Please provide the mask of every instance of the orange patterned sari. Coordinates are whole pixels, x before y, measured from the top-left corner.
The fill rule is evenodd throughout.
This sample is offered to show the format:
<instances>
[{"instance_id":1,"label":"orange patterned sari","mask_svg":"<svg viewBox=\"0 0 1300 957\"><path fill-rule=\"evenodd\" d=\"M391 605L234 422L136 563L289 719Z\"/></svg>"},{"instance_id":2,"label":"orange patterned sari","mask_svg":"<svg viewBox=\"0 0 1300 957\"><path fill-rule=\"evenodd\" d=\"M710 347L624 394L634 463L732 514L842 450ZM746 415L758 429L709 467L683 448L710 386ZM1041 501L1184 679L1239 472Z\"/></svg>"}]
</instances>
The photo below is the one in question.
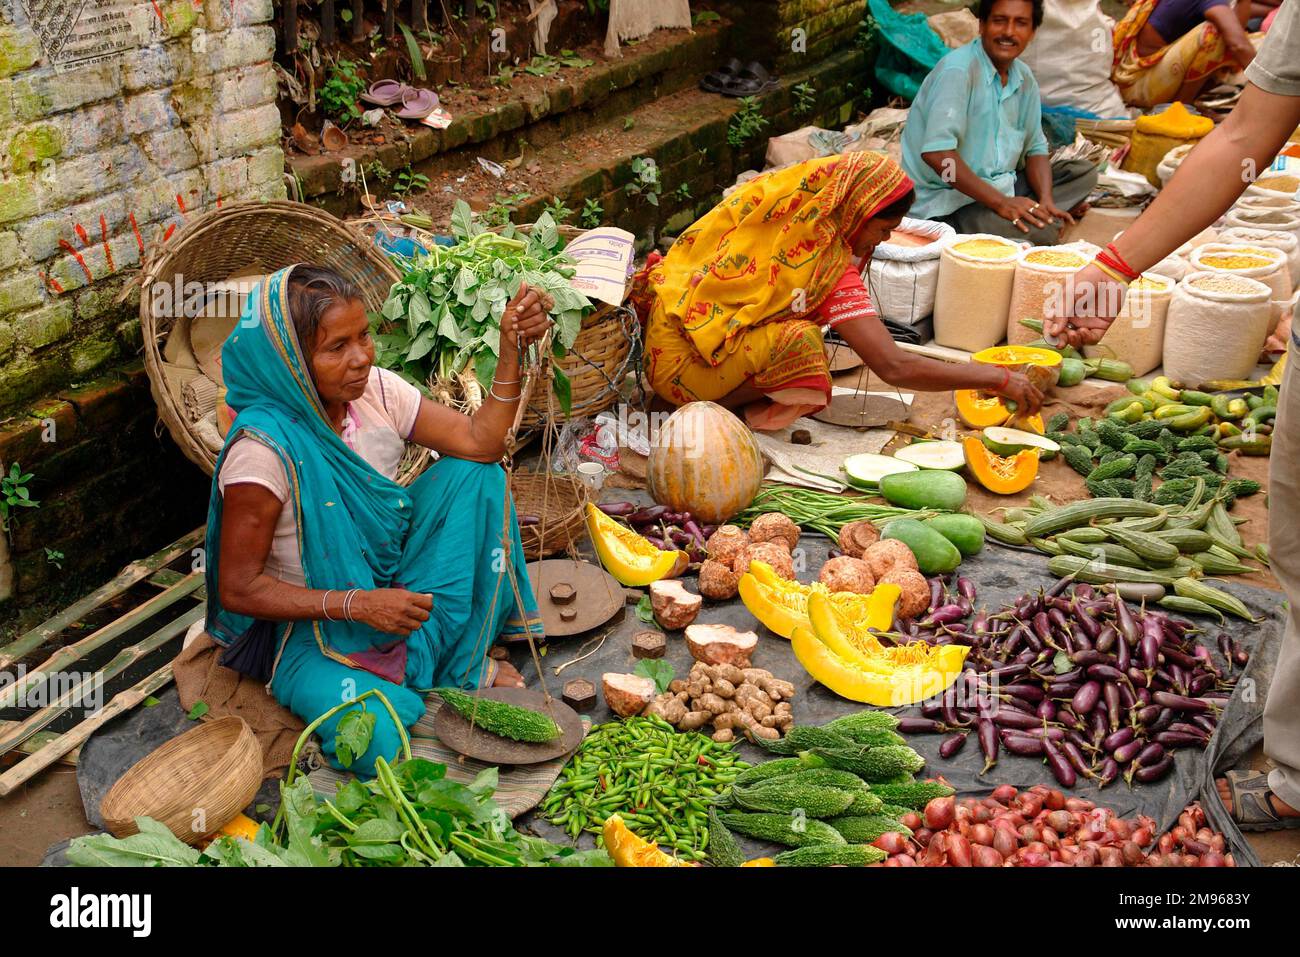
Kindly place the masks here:
<instances>
[{"instance_id":1,"label":"orange patterned sari","mask_svg":"<svg viewBox=\"0 0 1300 957\"><path fill-rule=\"evenodd\" d=\"M873 215L911 190L912 184L895 161L879 153L859 152L810 161L752 179L684 232L662 260L649 262L634 284L633 301L646 325L646 371L654 391L676 405L700 399L719 400L749 381L783 409L746 410L754 427L773 428L824 406L830 399L830 376L823 346L818 312L841 287L847 270L852 270L850 240Z\"/></svg>"}]
</instances>

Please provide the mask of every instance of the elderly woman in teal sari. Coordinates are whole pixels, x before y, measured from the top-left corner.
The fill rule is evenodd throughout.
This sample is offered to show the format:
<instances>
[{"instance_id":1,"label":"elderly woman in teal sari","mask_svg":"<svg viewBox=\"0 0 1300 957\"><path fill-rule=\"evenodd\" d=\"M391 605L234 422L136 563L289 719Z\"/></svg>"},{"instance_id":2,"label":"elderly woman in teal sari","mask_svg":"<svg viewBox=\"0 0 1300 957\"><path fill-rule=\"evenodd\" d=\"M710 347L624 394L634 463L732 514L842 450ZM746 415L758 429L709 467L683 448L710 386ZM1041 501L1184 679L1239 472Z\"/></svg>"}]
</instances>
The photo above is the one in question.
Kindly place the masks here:
<instances>
[{"instance_id":1,"label":"elderly woman in teal sari","mask_svg":"<svg viewBox=\"0 0 1300 957\"><path fill-rule=\"evenodd\" d=\"M520 397L520 349L541 340L550 322L537 294L523 286L505 310L495 380L480 410L469 417L425 398L413 385L374 365L374 347L361 294L355 286L329 270L301 265L277 271L254 290L241 321L222 347L227 403L237 413L216 468L208 520L207 631L224 648L221 663L266 683L277 700L307 722L371 689L380 689L407 728L424 713L423 692L436 686L523 685L516 669L485 655L492 642L542 634L501 460ZM357 771L371 773L376 754L391 757L398 750L399 730L380 706L369 750L351 765ZM439 456L408 489L394 481L407 440L429 447ZM334 762L334 733L347 708L319 727L325 752Z\"/></svg>"}]
</instances>

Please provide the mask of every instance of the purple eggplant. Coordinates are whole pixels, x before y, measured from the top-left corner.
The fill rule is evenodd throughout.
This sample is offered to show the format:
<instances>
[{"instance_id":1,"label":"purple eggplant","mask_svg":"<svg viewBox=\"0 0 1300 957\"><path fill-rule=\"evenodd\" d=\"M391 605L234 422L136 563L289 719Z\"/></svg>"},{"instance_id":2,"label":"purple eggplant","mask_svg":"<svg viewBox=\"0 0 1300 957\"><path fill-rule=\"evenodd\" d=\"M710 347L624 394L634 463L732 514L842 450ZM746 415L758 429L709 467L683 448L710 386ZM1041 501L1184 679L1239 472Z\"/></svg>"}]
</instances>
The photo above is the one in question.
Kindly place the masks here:
<instances>
[{"instance_id":1,"label":"purple eggplant","mask_svg":"<svg viewBox=\"0 0 1300 957\"><path fill-rule=\"evenodd\" d=\"M932 718L922 717L903 717L899 719L898 731L903 734L926 733L942 733L950 729L945 724Z\"/></svg>"},{"instance_id":2,"label":"purple eggplant","mask_svg":"<svg viewBox=\"0 0 1300 957\"><path fill-rule=\"evenodd\" d=\"M1203 747L1208 741L1207 736L1172 731L1160 731L1153 737L1153 741L1167 748L1192 747Z\"/></svg>"},{"instance_id":3,"label":"purple eggplant","mask_svg":"<svg viewBox=\"0 0 1300 957\"><path fill-rule=\"evenodd\" d=\"M1116 621L1118 629L1125 641L1131 648L1137 646L1142 634L1142 630L1134 619L1123 599L1118 594L1114 594L1112 602L1116 613Z\"/></svg>"},{"instance_id":4,"label":"purple eggplant","mask_svg":"<svg viewBox=\"0 0 1300 957\"><path fill-rule=\"evenodd\" d=\"M1142 749L1137 755L1135 759L1136 763L1141 767L1148 767L1158 762L1164 757L1165 751L1164 747L1158 742L1153 742Z\"/></svg>"},{"instance_id":5,"label":"purple eggplant","mask_svg":"<svg viewBox=\"0 0 1300 957\"><path fill-rule=\"evenodd\" d=\"M1155 703L1175 710L1199 712L1209 710L1212 706L1203 698L1194 698L1162 691L1154 692L1153 699Z\"/></svg>"},{"instance_id":6,"label":"purple eggplant","mask_svg":"<svg viewBox=\"0 0 1300 957\"><path fill-rule=\"evenodd\" d=\"M985 758L985 764L980 775L988 772L997 762L999 746L999 739L997 730L992 720L982 715L977 721L977 732L981 750Z\"/></svg>"},{"instance_id":7,"label":"purple eggplant","mask_svg":"<svg viewBox=\"0 0 1300 957\"><path fill-rule=\"evenodd\" d=\"M1012 754L1023 756L1040 756L1044 754L1043 739L1011 734L1002 736L1002 745Z\"/></svg>"},{"instance_id":8,"label":"purple eggplant","mask_svg":"<svg viewBox=\"0 0 1300 957\"><path fill-rule=\"evenodd\" d=\"M1077 714L1086 714L1092 711L1097 705L1101 692L1101 684L1096 681L1087 681L1074 695L1070 705Z\"/></svg>"},{"instance_id":9,"label":"purple eggplant","mask_svg":"<svg viewBox=\"0 0 1300 957\"><path fill-rule=\"evenodd\" d=\"M1135 730L1131 727L1125 727L1114 732L1102 741L1102 748L1108 752L1112 752L1117 748L1121 746L1126 745L1133 741L1135 737Z\"/></svg>"},{"instance_id":10,"label":"purple eggplant","mask_svg":"<svg viewBox=\"0 0 1300 957\"><path fill-rule=\"evenodd\" d=\"M1137 740L1133 740L1113 750L1112 755L1116 761L1122 765L1126 765L1133 761L1146 745L1144 741Z\"/></svg>"},{"instance_id":11,"label":"purple eggplant","mask_svg":"<svg viewBox=\"0 0 1300 957\"><path fill-rule=\"evenodd\" d=\"M1118 777L1120 773L1120 767L1117 761L1112 757L1107 757L1103 762L1100 770L1098 774L1098 784L1099 788L1104 788Z\"/></svg>"},{"instance_id":12,"label":"purple eggplant","mask_svg":"<svg viewBox=\"0 0 1300 957\"><path fill-rule=\"evenodd\" d=\"M962 749L966 741L967 733L957 732L944 739L940 747L939 752L940 756L946 759L954 756Z\"/></svg>"},{"instance_id":13,"label":"purple eggplant","mask_svg":"<svg viewBox=\"0 0 1300 957\"><path fill-rule=\"evenodd\" d=\"M1174 758L1172 754L1166 754L1160 761L1148 767L1140 768L1133 776L1142 783L1153 783L1166 776L1173 767L1174 763Z\"/></svg>"},{"instance_id":14,"label":"purple eggplant","mask_svg":"<svg viewBox=\"0 0 1300 957\"><path fill-rule=\"evenodd\" d=\"M1058 782L1065 788L1072 788L1077 781L1077 774L1069 762L1064 756L1060 747L1049 738L1043 738L1044 751L1049 765Z\"/></svg>"},{"instance_id":15,"label":"purple eggplant","mask_svg":"<svg viewBox=\"0 0 1300 957\"><path fill-rule=\"evenodd\" d=\"M1103 698L1106 708L1110 730L1115 731L1120 727L1121 705L1119 686L1116 682L1107 682L1103 687Z\"/></svg>"},{"instance_id":16,"label":"purple eggplant","mask_svg":"<svg viewBox=\"0 0 1300 957\"><path fill-rule=\"evenodd\" d=\"M976 589L974 584L970 579L963 577L958 577L956 583L958 593L972 603L976 601L977 595Z\"/></svg>"},{"instance_id":17,"label":"purple eggplant","mask_svg":"<svg viewBox=\"0 0 1300 957\"><path fill-rule=\"evenodd\" d=\"M600 511L607 515L614 517L624 517L629 516L637 510L637 506L631 502L624 501L622 502L599 503L597 506Z\"/></svg>"}]
</instances>

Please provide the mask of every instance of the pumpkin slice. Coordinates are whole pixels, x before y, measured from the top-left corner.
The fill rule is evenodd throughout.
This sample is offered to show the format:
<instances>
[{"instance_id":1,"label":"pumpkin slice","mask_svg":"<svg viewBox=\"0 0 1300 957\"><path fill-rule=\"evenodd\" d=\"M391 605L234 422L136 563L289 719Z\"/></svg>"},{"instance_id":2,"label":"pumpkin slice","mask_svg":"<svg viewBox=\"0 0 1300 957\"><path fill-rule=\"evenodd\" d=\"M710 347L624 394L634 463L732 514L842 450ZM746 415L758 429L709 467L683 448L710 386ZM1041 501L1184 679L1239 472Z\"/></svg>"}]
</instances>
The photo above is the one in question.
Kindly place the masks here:
<instances>
[{"instance_id":1,"label":"pumpkin slice","mask_svg":"<svg viewBox=\"0 0 1300 957\"><path fill-rule=\"evenodd\" d=\"M847 629L841 628L840 614L826 596L812 593L808 600L808 618L815 635L838 657L864 670L888 673L893 669L885 656L886 648L873 636L872 631L886 631L892 626L895 606L901 591L897 584L883 583L872 590L865 620L851 624L846 620Z\"/></svg>"},{"instance_id":2,"label":"pumpkin slice","mask_svg":"<svg viewBox=\"0 0 1300 957\"><path fill-rule=\"evenodd\" d=\"M1038 471L1039 455L1037 449L1028 449L1010 457L995 455L980 438L968 437L963 442L968 468L975 479L986 489L997 494L1013 494L1024 490L1035 480Z\"/></svg>"},{"instance_id":3,"label":"pumpkin slice","mask_svg":"<svg viewBox=\"0 0 1300 957\"><path fill-rule=\"evenodd\" d=\"M1007 407L1003 399L999 396L976 390L954 390L954 399L959 417L967 427L980 430L993 426L1005 426L1013 423L1016 428L1035 431L1041 435L1045 430L1045 426L1040 414L1016 419L1017 413Z\"/></svg>"},{"instance_id":4,"label":"pumpkin slice","mask_svg":"<svg viewBox=\"0 0 1300 957\"><path fill-rule=\"evenodd\" d=\"M616 867L671 867L688 866L684 862L661 851L655 843L646 841L629 830L620 814L613 814L606 819L602 832L605 848Z\"/></svg>"},{"instance_id":5,"label":"pumpkin slice","mask_svg":"<svg viewBox=\"0 0 1300 957\"><path fill-rule=\"evenodd\" d=\"M739 583L739 594L747 609L768 629L781 637L789 638L796 627L809 625L808 602L812 595L823 596L846 620L868 623L864 626L886 631L892 623L893 608L897 595L896 586L878 586L869 596L846 592L831 593L821 582L807 584L783 579L766 563L754 561Z\"/></svg>"},{"instance_id":6,"label":"pumpkin slice","mask_svg":"<svg viewBox=\"0 0 1300 957\"><path fill-rule=\"evenodd\" d=\"M922 469L945 470L958 470L964 465L964 453L959 442L946 440L916 441L894 452L894 457Z\"/></svg>"},{"instance_id":7,"label":"pumpkin slice","mask_svg":"<svg viewBox=\"0 0 1300 957\"><path fill-rule=\"evenodd\" d=\"M610 574L624 586L641 587L670 575L678 564L679 558L686 559L685 554L677 551L661 550L643 537L603 513L593 503L587 503L586 524L601 563Z\"/></svg>"},{"instance_id":8,"label":"pumpkin slice","mask_svg":"<svg viewBox=\"0 0 1300 957\"><path fill-rule=\"evenodd\" d=\"M1005 366L1033 366L1054 367L1059 366L1062 358L1060 353L1050 349L1016 345L1005 345L988 348L972 355L972 361L987 364L993 364Z\"/></svg>"},{"instance_id":9,"label":"pumpkin slice","mask_svg":"<svg viewBox=\"0 0 1300 957\"><path fill-rule=\"evenodd\" d=\"M887 673L864 670L839 657L808 627L799 626L791 635L791 645L796 657L813 678L840 696L855 701L882 707L898 706L915 703L940 693L956 680L968 650L967 646L951 645L934 648L923 642L915 642L901 650L910 650L915 645L924 645L911 654L926 657L918 662L899 664Z\"/></svg>"}]
</instances>

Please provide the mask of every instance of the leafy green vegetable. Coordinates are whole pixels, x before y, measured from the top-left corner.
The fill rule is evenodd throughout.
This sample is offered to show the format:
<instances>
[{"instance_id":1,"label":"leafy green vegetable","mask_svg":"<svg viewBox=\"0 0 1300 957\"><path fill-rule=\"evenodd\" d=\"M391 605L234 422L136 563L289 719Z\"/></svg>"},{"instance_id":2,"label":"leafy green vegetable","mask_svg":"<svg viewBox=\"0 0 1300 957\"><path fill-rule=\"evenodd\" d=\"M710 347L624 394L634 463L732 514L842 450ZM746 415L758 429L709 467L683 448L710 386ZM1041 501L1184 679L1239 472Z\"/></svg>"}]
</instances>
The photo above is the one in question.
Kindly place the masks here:
<instances>
[{"instance_id":1,"label":"leafy green vegetable","mask_svg":"<svg viewBox=\"0 0 1300 957\"><path fill-rule=\"evenodd\" d=\"M524 284L551 297L553 304L549 314L555 325L553 354L561 358L573 346L591 302L570 286L573 261L563 253L564 242L553 216L544 212L526 235L510 225L500 233L488 231L475 220L467 203L458 201L450 219L456 246L433 248L428 255L409 262L401 281L393 285L379 314L371 318L377 362L426 391L431 380L452 378L470 366L485 392L490 388L500 350L500 323L507 304ZM562 409L567 413L571 405L569 380L556 368L553 389Z\"/></svg>"},{"instance_id":2,"label":"leafy green vegetable","mask_svg":"<svg viewBox=\"0 0 1300 957\"><path fill-rule=\"evenodd\" d=\"M187 718L193 721L198 720L208 713L209 707L206 702L200 699L196 701L187 714Z\"/></svg>"},{"instance_id":3,"label":"leafy green vegetable","mask_svg":"<svg viewBox=\"0 0 1300 957\"><path fill-rule=\"evenodd\" d=\"M648 594L642 596L635 608L635 612L637 616L641 621L649 623L654 621L654 615L651 600Z\"/></svg>"},{"instance_id":4,"label":"leafy green vegetable","mask_svg":"<svg viewBox=\"0 0 1300 957\"><path fill-rule=\"evenodd\" d=\"M661 694L667 691L669 684L675 679L675 670L672 664L662 659L642 658L634 670L634 674L652 679L655 683L657 693Z\"/></svg>"},{"instance_id":5,"label":"leafy green vegetable","mask_svg":"<svg viewBox=\"0 0 1300 957\"><path fill-rule=\"evenodd\" d=\"M363 703L359 708L345 713L339 722L335 741L336 757L345 768L349 768L355 760L368 750L377 716L371 712L367 712Z\"/></svg>"}]
</instances>

